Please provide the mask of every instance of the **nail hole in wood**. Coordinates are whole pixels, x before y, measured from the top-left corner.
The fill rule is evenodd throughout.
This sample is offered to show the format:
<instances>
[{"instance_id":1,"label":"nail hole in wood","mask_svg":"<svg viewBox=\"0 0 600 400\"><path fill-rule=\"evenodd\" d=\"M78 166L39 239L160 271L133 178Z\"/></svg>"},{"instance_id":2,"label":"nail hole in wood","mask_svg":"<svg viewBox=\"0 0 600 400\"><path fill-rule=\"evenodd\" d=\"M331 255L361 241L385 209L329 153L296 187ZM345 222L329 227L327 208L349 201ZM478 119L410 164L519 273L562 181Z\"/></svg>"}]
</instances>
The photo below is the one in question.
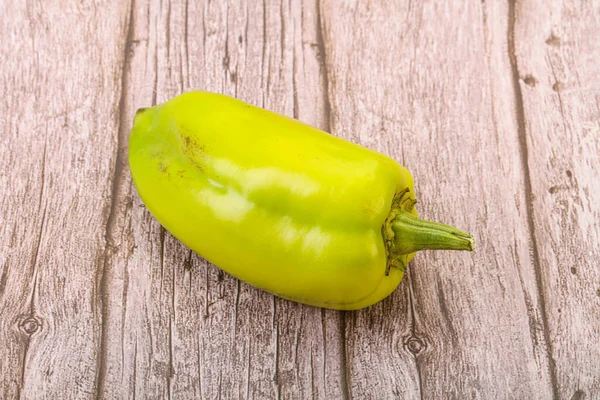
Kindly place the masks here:
<instances>
[{"instance_id":1,"label":"nail hole in wood","mask_svg":"<svg viewBox=\"0 0 600 400\"><path fill-rule=\"evenodd\" d=\"M565 89L565 85L561 82L558 81L553 84L552 88L555 92L559 92Z\"/></svg>"},{"instance_id":2,"label":"nail hole in wood","mask_svg":"<svg viewBox=\"0 0 600 400\"><path fill-rule=\"evenodd\" d=\"M523 80L525 84L529 86L534 87L536 86L537 80L531 75L527 75Z\"/></svg>"},{"instance_id":3,"label":"nail hole in wood","mask_svg":"<svg viewBox=\"0 0 600 400\"><path fill-rule=\"evenodd\" d=\"M550 45L551 46L558 47L560 44L560 38L556 36L552 33L548 39L546 40L546 44Z\"/></svg>"}]
</instances>

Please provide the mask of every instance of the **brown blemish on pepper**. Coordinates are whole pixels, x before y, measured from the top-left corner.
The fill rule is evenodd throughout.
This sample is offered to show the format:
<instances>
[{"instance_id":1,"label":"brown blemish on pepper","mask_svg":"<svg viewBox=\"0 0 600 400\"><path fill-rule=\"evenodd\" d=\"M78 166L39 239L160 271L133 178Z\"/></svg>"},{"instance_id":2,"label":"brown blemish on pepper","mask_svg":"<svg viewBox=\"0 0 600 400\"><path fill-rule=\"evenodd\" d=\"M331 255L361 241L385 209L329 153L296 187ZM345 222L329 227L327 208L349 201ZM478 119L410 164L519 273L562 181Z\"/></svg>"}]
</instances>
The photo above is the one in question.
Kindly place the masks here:
<instances>
[{"instance_id":1,"label":"brown blemish on pepper","mask_svg":"<svg viewBox=\"0 0 600 400\"><path fill-rule=\"evenodd\" d=\"M202 156L204 152L204 146L200 145L194 140L192 139L190 135L186 135L182 134L183 149L182 149L187 158L190 163L200 170L204 167L198 162L197 158ZM185 128L181 128L188 133L192 133Z\"/></svg>"},{"instance_id":2,"label":"brown blemish on pepper","mask_svg":"<svg viewBox=\"0 0 600 400\"><path fill-rule=\"evenodd\" d=\"M203 146L198 144L195 140L192 139L190 135L183 135L182 133L182 138L184 146L184 151L191 155L195 155L204 151L204 147ZM186 128L187 133L192 133L190 132L189 132Z\"/></svg>"},{"instance_id":3,"label":"brown blemish on pepper","mask_svg":"<svg viewBox=\"0 0 600 400\"><path fill-rule=\"evenodd\" d=\"M192 147L192 142L189 136L182 136L184 145L184 149L189 152Z\"/></svg>"}]
</instances>

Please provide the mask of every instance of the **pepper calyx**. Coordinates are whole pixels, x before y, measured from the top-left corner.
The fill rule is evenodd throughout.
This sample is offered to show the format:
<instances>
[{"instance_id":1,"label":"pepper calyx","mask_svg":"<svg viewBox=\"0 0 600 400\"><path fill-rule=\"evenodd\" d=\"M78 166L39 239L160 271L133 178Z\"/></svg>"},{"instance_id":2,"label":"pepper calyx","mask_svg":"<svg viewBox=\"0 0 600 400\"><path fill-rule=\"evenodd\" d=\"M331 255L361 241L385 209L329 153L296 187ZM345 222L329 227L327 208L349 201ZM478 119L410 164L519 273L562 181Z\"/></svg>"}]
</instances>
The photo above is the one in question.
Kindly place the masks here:
<instances>
[{"instance_id":1,"label":"pepper calyx","mask_svg":"<svg viewBox=\"0 0 600 400\"><path fill-rule=\"evenodd\" d=\"M474 239L471 235L449 225L420 219L412 213L416 200L407 196L410 188L405 188L394 196L390 213L384 223L382 230L386 248L387 262L385 276L389 275L390 267L397 267L405 273L408 255L424 249L439 250L459 250L474 251Z\"/></svg>"}]
</instances>

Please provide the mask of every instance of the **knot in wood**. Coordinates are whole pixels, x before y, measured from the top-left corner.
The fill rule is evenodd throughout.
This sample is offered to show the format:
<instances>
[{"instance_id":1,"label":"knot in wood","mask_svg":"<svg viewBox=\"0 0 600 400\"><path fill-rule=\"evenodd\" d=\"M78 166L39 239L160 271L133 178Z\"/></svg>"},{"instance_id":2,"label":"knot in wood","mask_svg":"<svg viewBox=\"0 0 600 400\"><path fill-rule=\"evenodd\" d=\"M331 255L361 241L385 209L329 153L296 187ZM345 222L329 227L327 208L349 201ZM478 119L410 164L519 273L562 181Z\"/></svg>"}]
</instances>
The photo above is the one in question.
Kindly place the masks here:
<instances>
[{"instance_id":1,"label":"knot in wood","mask_svg":"<svg viewBox=\"0 0 600 400\"><path fill-rule=\"evenodd\" d=\"M416 355L423 351L426 346L424 342L419 338L414 336L412 336L407 340L406 345L408 349L412 354Z\"/></svg>"},{"instance_id":2,"label":"knot in wood","mask_svg":"<svg viewBox=\"0 0 600 400\"><path fill-rule=\"evenodd\" d=\"M41 326L41 324L39 320L34 317L28 317L20 323L20 327L22 331L24 331L27 335L31 335L38 331L38 330Z\"/></svg>"}]
</instances>

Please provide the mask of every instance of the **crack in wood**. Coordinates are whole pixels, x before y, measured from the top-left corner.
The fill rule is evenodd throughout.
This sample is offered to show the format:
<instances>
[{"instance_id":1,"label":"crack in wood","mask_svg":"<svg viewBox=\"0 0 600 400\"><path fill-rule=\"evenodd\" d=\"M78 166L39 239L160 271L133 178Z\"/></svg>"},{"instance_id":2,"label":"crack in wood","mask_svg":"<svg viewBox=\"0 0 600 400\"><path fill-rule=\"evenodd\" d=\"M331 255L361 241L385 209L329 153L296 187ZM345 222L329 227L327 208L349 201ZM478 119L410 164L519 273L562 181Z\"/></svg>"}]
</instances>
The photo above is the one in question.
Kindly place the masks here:
<instances>
[{"instance_id":1,"label":"crack in wood","mask_svg":"<svg viewBox=\"0 0 600 400\"><path fill-rule=\"evenodd\" d=\"M38 265L39 250L41 245L46 219L46 208L45 206L42 215L40 229L37 242L33 253L31 269L32 269L33 273L32 277L33 285L31 293L27 302L29 305L29 318L36 318L36 301L39 284L38 273L39 272ZM25 373L27 369L27 357L32 335L28 334L25 340L25 346L22 357L21 381L19 383L19 390L18 395L21 396L23 395L22 391L25 385ZM45 155L46 148L44 148L44 153Z\"/></svg>"},{"instance_id":2,"label":"crack in wood","mask_svg":"<svg viewBox=\"0 0 600 400\"><path fill-rule=\"evenodd\" d=\"M134 22L135 0L131 0L126 24L127 28L125 38L122 67L121 86L121 95L119 103L117 142L111 193L111 202L105 230L105 251L100 263L98 284L99 288L101 323L100 341L98 350L96 378L94 384L95 398L103 398L107 364L107 350L109 338L108 325L109 308L108 303L108 272L110 259L113 255L119 201L123 196L121 189L125 174L124 165L126 161L125 146L127 131L125 119L129 94L129 83L131 72L131 67L130 63L132 50L132 42L134 35Z\"/></svg>"},{"instance_id":3,"label":"crack in wood","mask_svg":"<svg viewBox=\"0 0 600 400\"><path fill-rule=\"evenodd\" d=\"M406 273L405 279L407 279L408 283L408 294L409 306L408 311L410 319L410 325L409 330L411 338L415 338L423 342L423 339L417 333L416 327L417 323L417 313L415 304L414 285L414 280L412 268L409 268ZM417 375L419 395L422 400L423 398L423 386L421 368L419 358L417 358L417 354L413 354L415 361L415 366Z\"/></svg>"},{"instance_id":4,"label":"crack in wood","mask_svg":"<svg viewBox=\"0 0 600 400\"><path fill-rule=\"evenodd\" d=\"M350 400L352 398L351 393L351 389L349 380L350 372L350 365L347 361L346 334L346 323L347 311L339 311L340 317L340 324L339 328L340 334L340 349L339 349L341 357L341 377L340 377L342 389L343 398L346 400Z\"/></svg>"},{"instance_id":5,"label":"crack in wood","mask_svg":"<svg viewBox=\"0 0 600 400\"><path fill-rule=\"evenodd\" d=\"M320 74L322 78L322 89L324 97L324 103L325 107L324 112L325 116L325 120L323 129L331 134L332 129L331 114L331 103L329 93L329 80L327 64L327 58L323 34L325 21L322 15L322 9L321 0L316 0L317 2L316 6L317 12L317 34L316 36L318 52L318 58L320 62L321 68Z\"/></svg>"},{"instance_id":6,"label":"crack in wood","mask_svg":"<svg viewBox=\"0 0 600 400\"><path fill-rule=\"evenodd\" d=\"M533 205L533 195L531 175L529 165L529 152L527 140L527 129L525 123L525 111L522 92L520 84L520 75L516 50L515 27L517 21L516 8L516 0L509 0L508 32L507 37L509 58L512 71L512 78L515 96L515 103L518 128L519 144L525 189L527 223L531 248L532 262L535 274L537 294L541 315L541 324L543 332L549 369L550 381L554 400L559 398L558 381L555 362L553 355L552 343L549 337L547 315L543 290L543 280L536 234Z\"/></svg>"},{"instance_id":7,"label":"crack in wood","mask_svg":"<svg viewBox=\"0 0 600 400\"><path fill-rule=\"evenodd\" d=\"M189 36L188 32L189 22L189 0L185 0L184 17L184 48L186 71L186 75L183 74L183 67L181 72L182 86L181 91L184 92L184 81L185 83L185 87L189 88L190 84L189 79L190 70L189 61ZM181 65L183 66L183 61Z\"/></svg>"}]
</instances>

